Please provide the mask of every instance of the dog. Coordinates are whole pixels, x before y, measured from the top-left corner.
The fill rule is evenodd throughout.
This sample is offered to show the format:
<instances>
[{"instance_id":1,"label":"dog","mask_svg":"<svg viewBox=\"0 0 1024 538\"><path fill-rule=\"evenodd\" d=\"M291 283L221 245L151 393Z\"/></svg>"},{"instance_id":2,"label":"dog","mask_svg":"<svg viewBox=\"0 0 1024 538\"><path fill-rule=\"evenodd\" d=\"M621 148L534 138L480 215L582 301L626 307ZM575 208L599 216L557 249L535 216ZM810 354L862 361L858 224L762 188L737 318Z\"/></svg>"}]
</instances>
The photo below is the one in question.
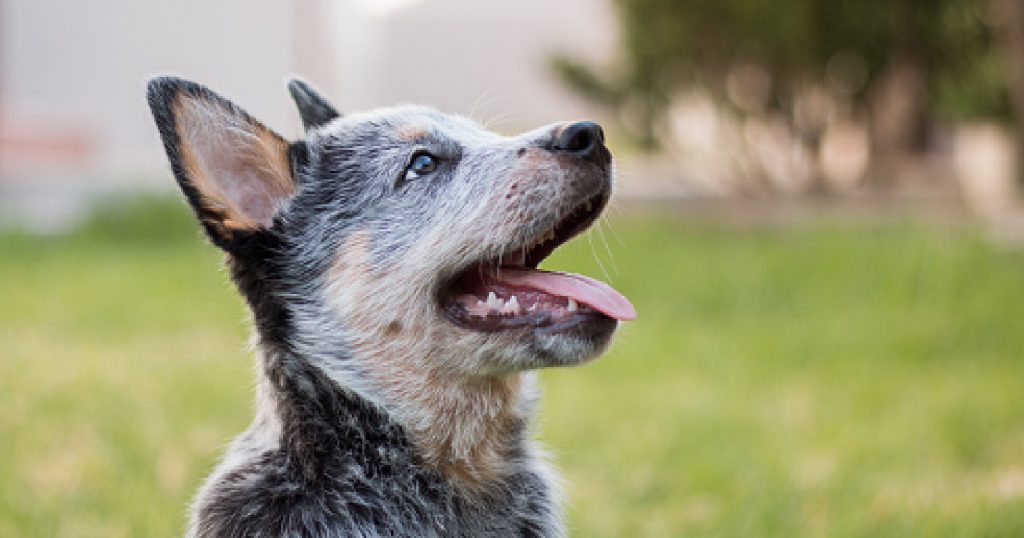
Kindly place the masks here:
<instances>
[{"instance_id":1,"label":"dog","mask_svg":"<svg viewBox=\"0 0 1024 538\"><path fill-rule=\"evenodd\" d=\"M225 252L229 273L252 312L258 376L254 422L232 444L193 502L189 537L564 536L557 475L532 437L529 422L538 397L534 369L583 364L605 351L619 322L636 317L631 303L608 285L586 277L536 269L554 249L591 226L608 203L613 183L613 163L600 126L591 122L560 122L512 138L489 132L471 120L412 104L343 116L311 85L298 79L287 82L305 130L301 140L289 142L226 99L199 84L176 77L156 77L148 83L147 98L176 180L210 241Z\"/></svg>"}]
</instances>

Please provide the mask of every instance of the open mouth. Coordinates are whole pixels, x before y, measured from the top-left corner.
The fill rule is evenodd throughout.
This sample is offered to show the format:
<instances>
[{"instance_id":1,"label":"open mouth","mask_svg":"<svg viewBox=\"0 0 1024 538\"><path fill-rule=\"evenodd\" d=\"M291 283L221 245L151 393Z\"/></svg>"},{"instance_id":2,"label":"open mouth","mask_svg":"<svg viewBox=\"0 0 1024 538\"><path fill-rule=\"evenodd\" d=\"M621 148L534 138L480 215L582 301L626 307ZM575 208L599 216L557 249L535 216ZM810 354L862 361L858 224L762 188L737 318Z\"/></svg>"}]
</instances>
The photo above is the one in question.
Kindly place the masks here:
<instances>
[{"instance_id":1,"label":"open mouth","mask_svg":"<svg viewBox=\"0 0 1024 538\"><path fill-rule=\"evenodd\" d=\"M606 318L630 320L635 318L635 310L627 299L605 283L581 275L540 270L536 267L557 248L588 228L597 219L607 202L607 193L602 192L580 204L553 227L521 245L515 245L496 258L482 260L469 266L455 277L442 291L441 301L447 315L454 323L469 329L488 332L525 327L541 328L549 332L556 332L593 319Z\"/></svg>"}]
</instances>

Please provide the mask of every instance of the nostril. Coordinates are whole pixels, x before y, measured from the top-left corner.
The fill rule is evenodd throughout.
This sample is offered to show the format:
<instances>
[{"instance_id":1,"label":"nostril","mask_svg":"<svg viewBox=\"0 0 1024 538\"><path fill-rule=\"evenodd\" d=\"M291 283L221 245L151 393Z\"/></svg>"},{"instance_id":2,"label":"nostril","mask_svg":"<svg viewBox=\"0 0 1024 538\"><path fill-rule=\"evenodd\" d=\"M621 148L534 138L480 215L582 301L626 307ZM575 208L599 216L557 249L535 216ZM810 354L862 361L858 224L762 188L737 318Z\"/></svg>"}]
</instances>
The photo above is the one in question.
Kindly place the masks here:
<instances>
[{"instance_id":1,"label":"nostril","mask_svg":"<svg viewBox=\"0 0 1024 538\"><path fill-rule=\"evenodd\" d=\"M582 121L567 125L556 132L552 144L553 150L572 152L588 157L604 144L604 136L602 128L596 123L588 121Z\"/></svg>"},{"instance_id":2,"label":"nostril","mask_svg":"<svg viewBox=\"0 0 1024 538\"><path fill-rule=\"evenodd\" d=\"M585 150L593 144L592 134L586 130L579 130L574 133L571 139L568 140L566 149L570 151L578 151Z\"/></svg>"}]
</instances>

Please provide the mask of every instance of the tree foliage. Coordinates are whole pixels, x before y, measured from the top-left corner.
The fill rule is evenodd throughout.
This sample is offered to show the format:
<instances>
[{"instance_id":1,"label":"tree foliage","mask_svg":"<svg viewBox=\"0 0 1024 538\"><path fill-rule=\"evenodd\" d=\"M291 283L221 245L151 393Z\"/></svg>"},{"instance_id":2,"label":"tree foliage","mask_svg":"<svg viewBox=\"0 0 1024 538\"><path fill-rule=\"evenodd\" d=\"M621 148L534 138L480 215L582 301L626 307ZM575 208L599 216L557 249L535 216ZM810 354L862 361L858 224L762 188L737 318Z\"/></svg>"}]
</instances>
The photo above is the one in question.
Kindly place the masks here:
<instances>
[{"instance_id":1,"label":"tree foliage","mask_svg":"<svg viewBox=\"0 0 1024 538\"><path fill-rule=\"evenodd\" d=\"M925 119L1006 116L1009 111L1003 64L992 29L992 11L986 0L786 0L780 3L757 0L615 0L622 27L622 56L616 68L599 73L568 58L557 58L554 65L569 84L588 96L619 110L629 132L644 147L655 148L661 118L675 95L686 88L701 87L728 105L729 77L739 65L755 65L772 76L765 107L783 111L791 108L798 93L809 84L818 84L857 106L876 98L887 77L900 67L914 71L923 82L919 98Z\"/></svg>"}]
</instances>

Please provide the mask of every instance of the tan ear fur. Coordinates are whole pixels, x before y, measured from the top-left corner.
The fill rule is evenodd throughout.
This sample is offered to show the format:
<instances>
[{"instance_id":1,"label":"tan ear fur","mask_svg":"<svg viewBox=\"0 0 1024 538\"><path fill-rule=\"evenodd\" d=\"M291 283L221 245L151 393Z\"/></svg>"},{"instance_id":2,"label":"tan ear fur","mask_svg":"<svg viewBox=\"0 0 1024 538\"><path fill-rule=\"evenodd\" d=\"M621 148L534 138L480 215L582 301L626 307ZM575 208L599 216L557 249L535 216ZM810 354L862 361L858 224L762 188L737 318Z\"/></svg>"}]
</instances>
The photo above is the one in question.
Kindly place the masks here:
<instances>
[{"instance_id":1,"label":"tan ear fur","mask_svg":"<svg viewBox=\"0 0 1024 538\"><path fill-rule=\"evenodd\" d=\"M233 230L254 230L272 225L274 215L284 201L295 191L291 174L287 142L267 128L235 110L225 108L223 103L197 96L179 93L172 107L179 144L178 149L182 166L190 182L200 196L200 201L211 214L217 215L225 232L229 233Z\"/></svg>"}]
</instances>

